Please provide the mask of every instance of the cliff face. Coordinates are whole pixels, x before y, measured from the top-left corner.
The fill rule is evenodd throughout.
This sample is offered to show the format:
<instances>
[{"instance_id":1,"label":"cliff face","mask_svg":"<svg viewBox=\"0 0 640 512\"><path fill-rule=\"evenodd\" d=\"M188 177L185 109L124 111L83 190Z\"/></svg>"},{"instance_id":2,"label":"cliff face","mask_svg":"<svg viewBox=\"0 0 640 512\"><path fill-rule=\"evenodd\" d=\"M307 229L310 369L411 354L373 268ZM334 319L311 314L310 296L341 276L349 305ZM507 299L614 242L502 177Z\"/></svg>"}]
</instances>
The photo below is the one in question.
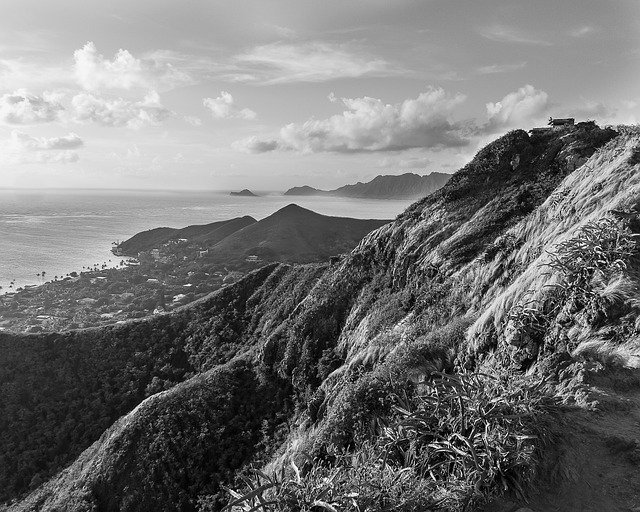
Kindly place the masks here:
<instances>
[{"instance_id":1,"label":"cliff face","mask_svg":"<svg viewBox=\"0 0 640 512\"><path fill-rule=\"evenodd\" d=\"M527 483L538 510L553 510L564 499L562 510L583 510L590 502L612 510L631 504L631 493L640 492L633 418L640 418L640 377L635 373L640 305L635 298L638 282L637 214L640 195L640 137L632 132L620 133L580 124L575 131L530 137L523 131L512 132L485 147L439 191L414 204L394 221L369 234L346 258L334 265L266 267L189 309L147 322L137 353L102 365L107 376L129 367L128 385L150 390L115 408L109 404L110 418L128 411L97 440L94 429L74 445L74 458L94 435L95 442L68 467L9 510L214 510L226 501L220 486L230 484L237 472L252 461L270 469L293 466L295 486L351 510L363 496L344 491L359 481L384 482L386 504L408 503L412 490L420 490L420 506L460 509L504 493L520 503ZM12 391L8 418L40 411L33 419L68 436L88 430L80 420L92 404L101 412L106 386L95 381L94 402L79 399L74 412L59 417L49 411L48 362L62 347L83 349L99 338L102 347L125 344L132 326L43 337L0 336L7 353L20 347L21 372L2 370L2 384ZM404 445L388 432L416 432L418 423L399 423L415 389L441 397L437 411L422 418L453 418L451 424L431 426L440 451L394 457ZM11 498L27 488L30 477L41 467L43 478L73 457L39 452L36 435L18 448L4 425L2 441L7 468L17 467L27 452L33 461L5 498ZM628 488L605 498L597 494L598 463L587 462L589 442L607 465L608 441L619 453ZM154 332L168 332L162 321L180 322L167 341L174 356L163 368L143 370ZM505 432L505 437L488 440L459 420L483 403L494 404L473 421L485 422L506 396L505 413L487 432ZM422 474L416 459L428 464L428 453L451 453L452 474L439 481L442 462ZM575 423L583 439L554 452L559 426ZM62 382L55 391L61 399L88 378L76 370L77 378ZM433 371L458 374L461 384L433 383ZM363 473L379 466L378 449L395 461L382 468L392 473ZM152 378L172 374L162 392L153 394ZM445 409L449 390L457 389L452 405L468 399L465 409ZM570 475L582 467L589 485L579 488ZM489 461L501 450L515 457L496 466ZM597 423L598 400L614 421ZM624 426L609 440L599 432L615 423ZM541 466L557 471L543 471L554 483L539 484ZM315 488L330 477L336 486L323 492ZM455 469L462 459L468 452L471 470ZM546 401L565 403L565 409L547 408ZM38 386L23 376L41 374ZM274 500L288 496L282 483ZM542 381L534 385L526 383L536 374ZM622 409L630 419L613 418ZM92 364L82 355L76 365ZM19 423L26 437L29 421ZM484 371L467 381L467 372ZM558 417L545 424L552 409ZM490 371L499 385L483 376ZM428 399L419 410L431 411ZM360 467L355 460L370 460Z\"/></svg>"}]
</instances>

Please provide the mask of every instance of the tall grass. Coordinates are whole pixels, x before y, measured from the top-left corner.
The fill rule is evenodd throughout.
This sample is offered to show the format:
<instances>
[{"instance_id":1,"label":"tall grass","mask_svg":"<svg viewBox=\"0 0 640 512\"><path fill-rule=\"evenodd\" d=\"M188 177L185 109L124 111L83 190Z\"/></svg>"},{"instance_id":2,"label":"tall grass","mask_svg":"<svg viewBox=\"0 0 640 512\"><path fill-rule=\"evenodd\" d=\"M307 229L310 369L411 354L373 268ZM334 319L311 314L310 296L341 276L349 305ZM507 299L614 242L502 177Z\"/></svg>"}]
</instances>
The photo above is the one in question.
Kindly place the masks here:
<instances>
[{"instance_id":1,"label":"tall grass","mask_svg":"<svg viewBox=\"0 0 640 512\"><path fill-rule=\"evenodd\" d=\"M378 418L375 434L349 451L334 454L329 460L304 461L309 470L303 474L294 463L271 475L255 470L253 479L244 479L244 489L237 491L229 490L231 499L225 510L246 512L317 511L323 510L359 512L370 511L467 510L506 490L523 496L538 467L542 447L549 436L548 417L554 406L543 390L541 382L532 382L523 377L492 376L479 373L452 375L433 373L413 388L399 388L392 398L395 405L390 415Z\"/></svg>"}]
</instances>

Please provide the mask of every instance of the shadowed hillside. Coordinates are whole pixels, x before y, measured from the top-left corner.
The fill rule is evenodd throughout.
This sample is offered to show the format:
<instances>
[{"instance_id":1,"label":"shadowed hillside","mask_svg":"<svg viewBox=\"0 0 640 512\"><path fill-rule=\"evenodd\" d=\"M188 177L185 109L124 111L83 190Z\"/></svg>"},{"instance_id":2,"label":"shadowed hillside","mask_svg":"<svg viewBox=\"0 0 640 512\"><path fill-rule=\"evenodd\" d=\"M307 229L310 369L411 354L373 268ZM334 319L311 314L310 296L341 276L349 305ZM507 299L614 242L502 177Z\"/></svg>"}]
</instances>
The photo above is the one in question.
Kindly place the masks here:
<instances>
[{"instance_id":1,"label":"shadowed hillside","mask_svg":"<svg viewBox=\"0 0 640 512\"><path fill-rule=\"evenodd\" d=\"M268 266L193 306L165 316L109 330L82 331L65 335L0 337L12 359L0 358L3 389L10 390L1 431L6 499L15 498L76 457L73 463L8 510L75 511L219 510L231 500L235 510L475 510L491 502L491 510L514 510L527 504L536 511L627 510L636 505L640 490L640 381L638 353L640 250L636 240L640 232L640 136L633 130L614 131L583 122L574 129L531 136L519 129L492 142L437 192L416 203L394 221L372 232L339 264L330 266ZM48 395L52 389L60 401L79 386L91 393L66 412ZM99 361L83 354L94 346L115 356L95 377L86 370ZM123 403L122 390L153 383L152 375L167 381L161 393L156 387ZM48 452L50 431L64 439L83 434L70 455L62 441L57 452ZM173 347L185 354L157 370L154 362ZM106 416L89 434L89 414ZM136 325L136 347L121 353ZM56 360L70 361L68 369L57 371ZM123 413L99 438L97 431ZM233 486L237 494L225 493L222 486ZM167 335L159 345L152 340L162 333ZM59 378L70 383L50 387Z\"/></svg>"},{"instance_id":2,"label":"shadowed hillside","mask_svg":"<svg viewBox=\"0 0 640 512\"><path fill-rule=\"evenodd\" d=\"M132 256L136 256L139 252L148 251L161 245L171 240L188 239L195 242L199 242L213 245L234 232L256 222L256 220L249 216L245 216L239 218L202 225L194 225L183 228L175 228L161 227L138 233L127 240L119 244L119 247L125 255Z\"/></svg>"},{"instance_id":3,"label":"shadowed hillside","mask_svg":"<svg viewBox=\"0 0 640 512\"><path fill-rule=\"evenodd\" d=\"M293 204L290 204L271 215L230 235L210 249L210 257L223 261L242 259L252 254L266 261L303 262L323 261L341 253L350 251L368 233L390 221L387 220L366 220L338 217L325 216Z\"/></svg>"}]
</instances>

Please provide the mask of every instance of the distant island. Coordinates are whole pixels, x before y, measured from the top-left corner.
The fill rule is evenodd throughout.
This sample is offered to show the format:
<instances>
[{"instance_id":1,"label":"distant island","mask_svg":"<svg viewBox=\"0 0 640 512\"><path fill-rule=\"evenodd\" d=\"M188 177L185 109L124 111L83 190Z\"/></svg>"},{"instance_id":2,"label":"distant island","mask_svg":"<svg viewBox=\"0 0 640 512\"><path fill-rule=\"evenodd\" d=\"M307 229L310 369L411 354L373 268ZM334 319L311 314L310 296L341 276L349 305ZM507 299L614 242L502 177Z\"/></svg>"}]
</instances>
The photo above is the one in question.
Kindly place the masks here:
<instances>
[{"instance_id":1,"label":"distant island","mask_svg":"<svg viewBox=\"0 0 640 512\"><path fill-rule=\"evenodd\" d=\"M242 191L238 192L233 191L229 193L231 196L235 196L254 197L259 197L259 196L248 189L243 189Z\"/></svg>"},{"instance_id":2,"label":"distant island","mask_svg":"<svg viewBox=\"0 0 640 512\"><path fill-rule=\"evenodd\" d=\"M283 194L287 196L314 196L318 195L370 199L417 199L428 195L442 187L451 178L449 174L434 172L423 176L413 173L407 173L400 175L380 175L366 183L359 182L355 184L347 185L329 191L317 189L306 185L291 188Z\"/></svg>"}]
</instances>

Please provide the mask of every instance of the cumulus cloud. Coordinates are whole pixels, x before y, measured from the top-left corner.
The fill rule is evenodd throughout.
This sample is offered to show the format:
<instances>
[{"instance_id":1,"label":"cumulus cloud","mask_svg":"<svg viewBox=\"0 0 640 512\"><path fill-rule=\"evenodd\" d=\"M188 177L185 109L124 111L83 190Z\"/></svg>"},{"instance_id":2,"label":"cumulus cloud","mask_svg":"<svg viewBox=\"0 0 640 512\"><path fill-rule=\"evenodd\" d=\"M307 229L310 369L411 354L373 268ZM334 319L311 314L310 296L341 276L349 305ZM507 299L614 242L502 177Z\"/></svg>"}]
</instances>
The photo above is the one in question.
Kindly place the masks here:
<instances>
[{"instance_id":1,"label":"cumulus cloud","mask_svg":"<svg viewBox=\"0 0 640 512\"><path fill-rule=\"evenodd\" d=\"M83 140L76 133L70 133L65 136L49 138L40 138L31 136L23 132L17 130L13 130L9 139L2 144L3 148L3 155L5 163L74 163L78 161L79 157L78 153L71 150L84 146Z\"/></svg>"},{"instance_id":2,"label":"cumulus cloud","mask_svg":"<svg viewBox=\"0 0 640 512\"><path fill-rule=\"evenodd\" d=\"M468 144L463 127L451 119L452 111L466 99L462 94L450 95L440 88L431 88L414 99L409 99L397 104L386 104L380 99L365 97L352 99L344 97L340 100L347 109L341 113L322 120L311 119L303 123L292 123L281 128L277 140L273 138L265 139L253 138L238 142L235 147L252 152L264 152L278 149L305 152L340 152L344 153L361 152L396 151L414 148L427 148L460 147ZM334 96L330 96L330 101L339 101Z\"/></svg>"},{"instance_id":3,"label":"cumulus cloud","mask_svg":"<svg viewBox=\"0 0 640 512\"><path fill-rule=\"evenodd\" d=\"M542 117L548 110L549 105L547 92L536 89L531 85L526 85L513 92L508 94L499 101L494 103L487 103L486 108L488 121L484 127L484 131L495 132L511 128L522 128L542 119Z\"/></svg>"},{"instance_id":4,"label":"cumulus cloud","mask_svg":"<svg viewBox=\"0 0 640 512\"><path fill-rule=\"evenodd\" d=\"M275 139L263 139L253 136L240 140L236 141L232 144L232 148L238 151L246 153L264 153L274 151L280 147L280 143Z\"/></svg>"},{"instance_id":5,"label":"cumulus cloud","mask_svg":"<svg viewBox=\"0 0 640 512\"><path fill-rule=\"evenodd\" d=\"M318 82L348 77L397 75L403 71L394 69L389 63L381 59L365 56L344 44L340 45L323 42L309 42L298 44L278 42L256 47L245 53L235 56L234 62L238 70L226 77L235 81L251 81L263 84L272 84L292 82Z\"/></svg>"},{"instance_id":6,"label":"cumulus cloud","mask_svg":"<svg viewBox=\"0 0 640 512\"><path fill-rule=\"evenodd\" d=\"M175 86L193 82L191 77L183 71L176 69L172 64L155 58L151 55L141 58L134 57L128 50L120 49L111 61L99 53L93 42L87 42L83 47L74 52L74 72L77 83L87 90L94 91L102 88L113 89L130 89L136 87L149 89L154 88L169 89Z\"/></svg>"},{"instance_id":7,"label":"cumulus cloud","mask_svg":"<svg viewBox=\"0 0 640 512\"><path fill-rule=\"evenodd\" d=\"M157 125L167 118L173 116L173 112L163 106L157 92L151 91L141 101L135 102L120 98L110 100L87 93L81 93L73 97L71 102L74 119L80 122L94 122L104 126L125 127L137 129L147 125Z\"/></svg>"},{"instance_id":8,"label":"cumulus cloud","mask_svg":"<svg viewBox=\"0 0 640 512\"><path fill-rule=\"evenodd\" d=\"M58 120L60 115L64 108L60 102L61 97L57 94L49 92L45 92L40 96L29 94L25 89L20 89L10 93L5 94L0 97L0 119L7 124L32 124L52 122Z\"/></svg>"},{"instance_id":9,"label":"cumulus cloud","mask_svg":"<svg viewBox=\"0 0 640 512\"><path fill-rule=\"evenodd\" d=\"M23 132L14 129L11 134L10 140L13 147L32 151L45 150L74 149L84 145L83 141L76 133L70 133L66 136L49 138L38 138L30 136Z\"/></svg>"},{"instance_id":10,"label":"cumulus cloud","mask_svg":"<svg viewBox=\"0 0 640 512\"><path fill-rule=\"evenodd\" d=\"M238 108L232 95L226 91L222 91L218 97L214 98L204 98L203 101L204 106L210 110L213 117L217 119L228 119L232 118L245 119L253 119L256 117L256 113L252 110L247 108Z\"/></svg>"}]
</instances>

